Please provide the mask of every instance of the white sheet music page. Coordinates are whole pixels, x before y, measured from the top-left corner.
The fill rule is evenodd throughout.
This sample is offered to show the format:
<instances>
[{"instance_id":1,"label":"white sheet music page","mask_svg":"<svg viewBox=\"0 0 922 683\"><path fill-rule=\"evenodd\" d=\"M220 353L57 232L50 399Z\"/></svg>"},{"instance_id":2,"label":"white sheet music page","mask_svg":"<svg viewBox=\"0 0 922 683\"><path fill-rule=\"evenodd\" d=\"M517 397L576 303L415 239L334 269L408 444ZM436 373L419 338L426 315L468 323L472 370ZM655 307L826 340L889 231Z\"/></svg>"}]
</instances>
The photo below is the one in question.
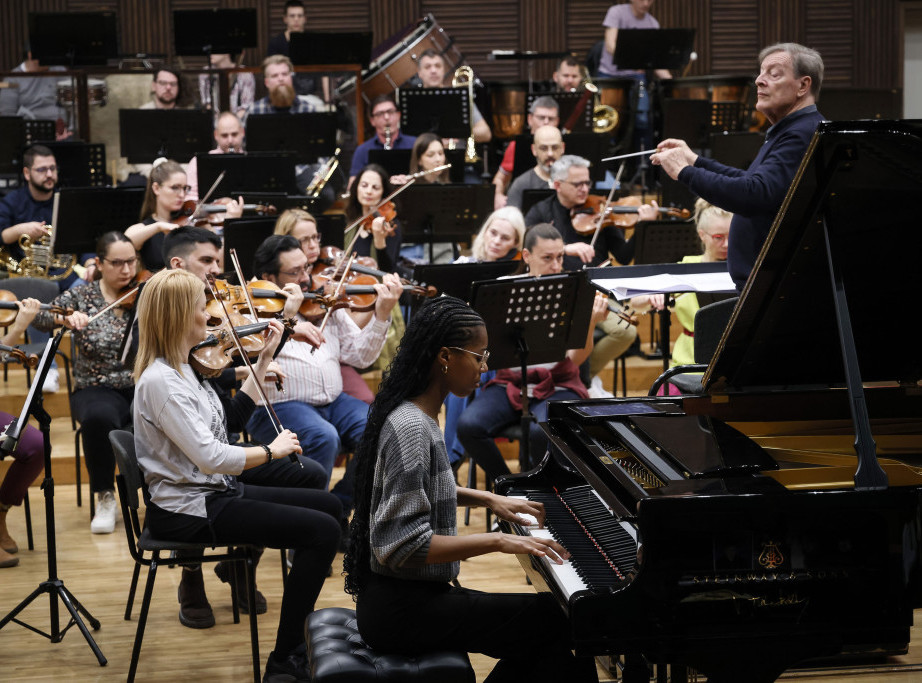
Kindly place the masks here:
<instances>
[{"instance_id":1,"label":"white sheet music page","mask_svg":"<svg viewBox=\"0 0 922 683\"><path fill-rule=\"evenodd\" d=\"M680 275L675 275L667 273L643 277L625 278L606 278L593 280L594 285L609 291L619 300L624 300L636 296L655 293L708 292L735 292L735 286L728 272L724 271L715 273L691 273Z\"/></svg>"}]
</instances>

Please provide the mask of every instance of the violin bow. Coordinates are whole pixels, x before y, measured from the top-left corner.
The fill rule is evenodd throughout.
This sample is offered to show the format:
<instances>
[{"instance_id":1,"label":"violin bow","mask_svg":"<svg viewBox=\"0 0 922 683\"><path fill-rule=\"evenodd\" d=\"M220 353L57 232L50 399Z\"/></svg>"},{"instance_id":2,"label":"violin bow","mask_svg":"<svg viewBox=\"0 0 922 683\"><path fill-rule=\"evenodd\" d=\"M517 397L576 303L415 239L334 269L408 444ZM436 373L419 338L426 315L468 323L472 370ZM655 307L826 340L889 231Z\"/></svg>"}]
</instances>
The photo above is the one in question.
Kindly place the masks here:
<instances>
[{"instance_id":1,"label":"violin bow","mask_svg":"<svg viewBox=\"0 0 922 683\"><path fill-rule=\"evenodd\" d=\"M327 309L319 329L320 334L322 335L329 318L333 310L333 306L332 303L336 301L342 288L344 283L348 276L350 268L356 257L355 254L351 254L345 267L341 278L337 283L336 287L331 298L331 302ZM312 355L316 351L317 347L313 347L311 350Z\"/></svg>"},{"instance_id":2,"label":"violin bow","mask_svg":"<svg viewBox=\"0 0 922 683\"><path fill-rule=\"evenodd\" d=\"M89 318L87 324L91 323L101 316L120 304L122 302L137 293L140 287L136 286L123 295Z\"/></svg>"},{"instance_id":3,"label":"violin bow","mask_svg":"<svg viewBox=\"0 0 922 683\"><path fill-rule=\"evenodd\" d=\"M234 327L230 322L229 313L225 301L219 298L213 285L214 275L209 273L206 280L215 299L220 300L228 325L227 325L236 347L254 381L257 391L272 424L277 434L281 434L284 428L267 397L262 386L261 380L256 374L251 362ZM289 457L303 469L303 465L293 452Z\"/></svg>"},{"instance_id":4,"label":"violin bow","mask_svg":"<svg viewBox=\"0 0 922 683\"><path fill-rule=\"evenodd\" d=\"M243 273L239 263L235 248L231 248L229 252L234 269L242 288L247 305L254 318L257 317L256 309L253 303L249 289L247 288ZM276 378L276 387L279 392L284 393L283 383L281 377Z\"/></svg>"},{"instance_id":5,"label":"violin bow","mask_svg":"<svg viewBox=\"0 0 922 683\"><path fill-rule=\"evenodd\" d=\"M624 169L624 164L619 169L610 191L604 203L597 219L595 230L592 238L589 244L594 248L606 211L611 203L614 192L620 185L620 180L621 174Z\"/></svg>"}]
</instances>

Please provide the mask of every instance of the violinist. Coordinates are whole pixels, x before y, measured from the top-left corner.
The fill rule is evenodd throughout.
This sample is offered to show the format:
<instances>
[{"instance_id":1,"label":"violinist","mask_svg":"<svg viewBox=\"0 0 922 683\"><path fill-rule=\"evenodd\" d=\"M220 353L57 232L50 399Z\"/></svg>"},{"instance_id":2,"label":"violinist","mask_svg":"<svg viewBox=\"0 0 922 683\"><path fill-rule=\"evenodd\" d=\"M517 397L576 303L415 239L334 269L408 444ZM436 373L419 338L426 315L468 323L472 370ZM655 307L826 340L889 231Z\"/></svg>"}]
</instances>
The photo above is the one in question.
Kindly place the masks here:
<instances>
[{"instance_id":1,"label":"violinist","mask_svg":"<svg viewBox=\"0 0 922 683\"><path fill-rule=\"evenodd\" d=\"M372 214L369 227L359 226L344 235L345 244L350 244L357 230L364 231L368 236L359 236L355 243L354 250L358 256L369 256L377 261L379 269L386 272L394 272L401 248L401 231L396 219L389 223L383 212L376 212L383 198L391 194L393 189L384 168L376 164L370 164L359 171L358 180L354 183L345 211L347 222L350 224L367 215ZM388 208L394 206L389 203Z\"/></svg>"},{"instance_id":2,"label":"violinist","mask_svg":"<svg viewBox=\"0 0 922 683\"><path fill-rule=\"evenodd\" d=\"M322 491L293 488L269 488L240 482L234 475L301 450L294 433L286 429L265 442L266 447L229 445L225 426L225 408L208 384L198 381L187 361L191 348L205 338L208 319L203 283L193 275L180 271L163 271L153 276L139 297L140 346L135 371L138 395L133 407L136 451L149 493L146 522L156 536L173 540L222 544L257 544L277 548L294 548L293 562L285 584L274 648L266 665L266 680L310 680L297 648L303 647L303 625L307 614L311 612L337 549L340 506L334 497ZM256 364L256 375L264 374L279 339L280 325L274 321L266 347ZM256 382L250 378L239 393L251 406Z\"/></svg>"},{"instance_id":3,"label":"violinist","mask_svg":"<svg viewBox=\"0 0 922 683\"><path fill-rule=\"evenodd\" d=\"M174 161L161 158L155 161L149 176L140 214L140 222L131 226L125 231L125 235L140 253L145 267L152 272L163 268L162 250L164 234L176 228L182 222L179 217L190 188L187 183L187 176L181 165ZM241 215L240 205L235 200L229 200L226 216L235 218Z\"/></svg>"},{"instance_id":4,"label":"violinist","mask_svg":"<svg viewBox=\"0 0 922 683\"><path fill-rule=\"evenodd\" d=\"M506 203L521 210L524 191L530 189L547 189L551 187L550 173L552 165L564 154L565 146L560 130L555 126L542 126L535 131L531 150L536 160L536 165L531 169L517 177L510 186Z\"/></svg>"},{"instance_id":5,"label":"violinist","mask_svg":"<svg viewBox=\"0 0 922 683\"><path fill-rule=\"evenodd\" d=\"M72 331L78 353L72 364L76 388L70 398L71 414L80 422L84 455L89 475L91 493L97 497L91 531L97 534L110 533L114 530L117 504L114 493L115 458L108 437L108 431L125 428L131 424L130 406L134 396L134 387L130 370L122 364L119 352L128 324L127 312L121 307L115 307L90 323L89 318L113 303L132 286L137 274L138 255L131 241L123 233L111 231L99 238L96 249L100 279L63 292L51 303L75 311L64 319L64 324ZM38 329L51 330L55 323L52 313L42 312L35 317L34 324Z\"/></svg>"},{"instance_id":6,"label":"violinist","mask_svg":"<svg viewBox=\"0 0 922 683\"><path fill-rule=\"evenodd\" d=\"M19 559L16 555L19 549L17 544L10 534L6 522L8 513L12 506L18 506L22 504L28 488L43 469L44 461L44 444L41 432L32 425L27 425L21 432L18 446L12 454L13 462L0 482L0 568L10 568L19 564ZM28 298L18 302L19 311L16 317L0 340L0 344L9 346L18 342L28 326L39 311L40 302L36 299ZM5 428L16 417L4 411L0 411L0 429ZM0 452L0 460L4 456Z\"/></svg>"},{"instance_id":7,"label":"violinist","mask_svg":"<svg viewBox=\"0 0 922 683\"><path fill-rule=\"evenodd\" d=\"M490 214L480 229L471 246L471 254L467 256L460 256L454 263L466 263L489 262L520 259L525 230L524 219L520 210L514 206L507 206Z\"/></svg>"},{"instance_id":8,"label":"violinist","mask_svg":"<svg viewBox=\"0 0 922 683\"><path fill-rule=\"evenodd\" d=\"M363 368L369 366L378 356L384 344L392 312L402 292L402 285L395 275L386 275L381 284L375 285L377 296L373 318L365 327L359 328L345 310L338 309L333 312L323 333L298 313L302 300L301 292L310 290L310 265L300 243L292 235L271 235L259 246L254 257L253 272L261 279L268 280L290 292L293 285L298 295L290 296L283 315L296 318L295 337L287 342L276 359L286 376L284 395L272 385L265 385L265 391L281 422L296 433L306 456L319 462L324 468L328 482L336 457L342 449L354 450L365 427L368 406L358 399L343 393L340 362ZM275 431L264 412L256 411L247 426L247 431L255 440L270 440ZM348 476L333 489L344 504L344 515L348 515L352 505L352 480Z\"/></svg>"}]
</instances>

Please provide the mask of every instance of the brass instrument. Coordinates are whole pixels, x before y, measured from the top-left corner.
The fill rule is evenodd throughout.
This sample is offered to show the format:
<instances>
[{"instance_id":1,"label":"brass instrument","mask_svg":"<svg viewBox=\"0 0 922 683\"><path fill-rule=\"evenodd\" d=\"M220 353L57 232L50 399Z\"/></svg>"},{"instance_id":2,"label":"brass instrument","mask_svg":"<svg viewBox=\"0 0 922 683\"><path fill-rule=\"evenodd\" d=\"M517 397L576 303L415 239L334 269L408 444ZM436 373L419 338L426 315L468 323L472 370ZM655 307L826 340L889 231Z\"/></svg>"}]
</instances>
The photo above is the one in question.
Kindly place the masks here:
<instances>
[{"instance_id":1,"label":"brass instrument","mask_svg":"<svg viewBox=\"0 0 922 683\"><path fill-rule=\"evenodd\" d=\"M385 139L383 145L383 150L390 150L392 143L392 132L389 124L386 124L384 133Z\"/></svg>"},{"instance_id":2,"label":"brass instrument","mask_svg":"<svg viewBox=\"0 0 922 683\"><path fill-rule=\"evenodd\" d=\"M606 133L611 131L618 125L619 119L619 114L614 108L608 105L601 104L599 101L599 88L592 82L587 70L583 66L583 86L585 90L592 93L594 105L593 110L593 133Z\"/></svg>"},{"instance_id":3,"label":"brass instrument","mask_svg":"<svg viewBox=\"0 0 922 683\"><path fill-rule=\"evenodd\" d=\"M20 235L19 243L24 253L23 259L17 261L11 256L5 247L0 248L0 267L5 268L10 276L33 277L54 280L61 280L70 275L76 263L76 256L72 254L64 254L54 255L51 243L51 235L46 233L36 243L27 235ZM59 269L59 273L49 274L49 271Z\"/></svg>"},{"instance_id":4,"label":"brass instrument","mask_svg":"<svg viewBox=\"0 0 922 683\"><path fill-rule=\"evenodd\" d=\"M473 88L475 79L473 70L470 66L462 65L455 70L451 83L452 87L467 87L468 91L469 107L471 126L471 133L466 143L465 154L465 163L477 163L480 159L476 152L473 129L474 123L474 93Z\"/></svg>"},{"instance_id":5,"label":"brass instrument","mask_svg":"<svg viewBox=\"0 0 922 683\"><path fill-rule=\"evenodd\" d=\"M338 156L341 150L338 146L333 155L315 174L311 182L306 189L306 195L313 198L318 197L328 181L332 176L339 163Z\"/></svg>"}]
</instances>

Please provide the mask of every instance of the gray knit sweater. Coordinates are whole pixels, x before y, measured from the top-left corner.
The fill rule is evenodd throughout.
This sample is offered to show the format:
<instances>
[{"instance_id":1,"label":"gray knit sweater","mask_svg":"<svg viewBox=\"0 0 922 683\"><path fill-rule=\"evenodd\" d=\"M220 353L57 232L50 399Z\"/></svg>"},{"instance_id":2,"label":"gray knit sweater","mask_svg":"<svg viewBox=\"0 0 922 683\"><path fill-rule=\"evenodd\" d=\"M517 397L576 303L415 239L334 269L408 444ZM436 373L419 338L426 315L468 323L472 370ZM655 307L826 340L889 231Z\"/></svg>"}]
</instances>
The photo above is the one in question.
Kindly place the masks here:
<instances>
[{"instance_id":1,"label":"gray knit sweater","mask_svg":"<svg viewBox=\"0 0 922 683\"><path fill-rule=\"evenodd\" d=\"M379 574L406 579L449 581L457 576L460 570L460 562L425 564L432 534L456 536L456 518L457 498L455 482L450 466L442 433L437 423L410 402L405 402L391 412L381 430L372 492L370 526L371 554L371 569Z\"/></svg>"}]
</instances>

